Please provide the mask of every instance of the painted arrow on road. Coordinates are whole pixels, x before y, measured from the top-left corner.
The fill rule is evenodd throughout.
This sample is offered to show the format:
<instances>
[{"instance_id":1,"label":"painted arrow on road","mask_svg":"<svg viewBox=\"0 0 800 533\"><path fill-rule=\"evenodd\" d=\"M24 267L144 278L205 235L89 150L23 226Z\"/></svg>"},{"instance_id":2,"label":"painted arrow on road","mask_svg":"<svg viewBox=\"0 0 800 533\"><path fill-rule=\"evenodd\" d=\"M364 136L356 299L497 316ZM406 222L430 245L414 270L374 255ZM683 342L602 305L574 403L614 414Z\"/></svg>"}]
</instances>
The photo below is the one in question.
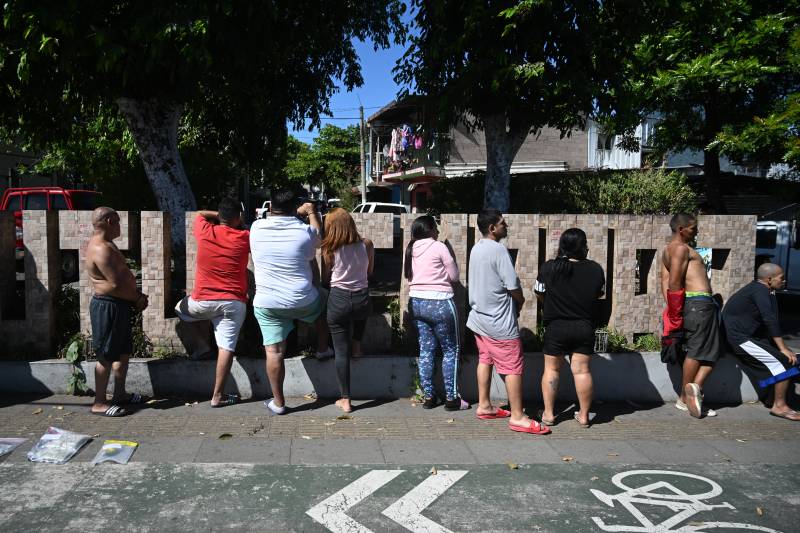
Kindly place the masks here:
<instances>
[{"instance_id":1,"label":"painted arrow on road","mask_svg":"<svg viewBox=\"0 0 800 533\"><path fill-rule=\"evenodd\" d=\"M372 533L374 532L344 513L351 508L404 472L404 470L372 470L308 510L305 513L334 533L346 532L351 533ZM426 479L381 513L414 533L453 533L420 513L432 503L468 472L441 470Z\"/></svg>"},{"instance_id":2,"label":"painted arrow on road","mask_svg":"<svg viewBox=\"0 0 800 533\"><path fill-rule=\"evenodd\" d=\"M464 470L456 470L450 471L440 470L436 475L432 475L386 509L381 513L414 533L452 533L450 530L422 515L421 512L431 504L461 478L469 472Z\"/></svg>"},{"instance_id":3,"label":"painted arrow on road","mask_svg":"<svg viewBox=\"0 0 800 533\"><path fill-rule=\"evenodd\" d=\"M333 532L373 533L372 531L345 514L348 509L354 506L371 494L403 472L403 470L373 470L366 474L308 510L306 514Z\"/></svg>"}]
</instances>

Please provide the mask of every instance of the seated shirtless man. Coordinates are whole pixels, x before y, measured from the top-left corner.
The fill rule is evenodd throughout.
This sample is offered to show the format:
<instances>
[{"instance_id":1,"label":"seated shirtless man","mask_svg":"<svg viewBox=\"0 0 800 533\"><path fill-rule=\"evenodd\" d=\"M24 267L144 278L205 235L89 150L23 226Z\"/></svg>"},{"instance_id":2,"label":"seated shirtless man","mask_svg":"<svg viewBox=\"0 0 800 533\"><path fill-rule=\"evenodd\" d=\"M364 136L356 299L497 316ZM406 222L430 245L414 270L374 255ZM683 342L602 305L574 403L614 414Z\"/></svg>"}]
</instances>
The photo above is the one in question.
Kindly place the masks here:
<instances>
[{"instance_id":1,"label":"seated shirtless man","mask_svg":"<svg viewBox=\"0 0 800 533\"><path fill-rule=\"evenodd\" d=\"M721 346L717 304L712 298L711 288L702 257L689 245L698 233L697 220L692 214L678 213L670 220L672 237L663 251L661 259L661 276L662 292L667 304L664 316L664 336L680 329L684 330L686 358L683 364L681 394L675 405L678 409L688 410L692 417L716 416L716 412L709 410L704 413L702 407L703 396L702 387L721 354Z\"/></svg>"},{"instance_id":2,"label":"seated shirtless man","mask_svg":"<svg viewBox=\"0 0 800 533\"><path fill-rule=\"evenodd\" d=\"M125 258L112 241L121 235L120 216L110 207L99 207L94 210L92 220L94 232L87 246L85 264L94 294L90 304L90 315L92 334L92 346L98 360L95 369L95 401L91 408L91 413L102 416L117 417L127 415L126 410L117 404L142 403L142 397L137 394L125 395L125 384L129 359L132 348L131 309L140 312L148 306L148 297L137 290L135 277L126 264ZM110 373L114 372L114 393L109 404L106 394Z\"/></svg>"}]
</instances>

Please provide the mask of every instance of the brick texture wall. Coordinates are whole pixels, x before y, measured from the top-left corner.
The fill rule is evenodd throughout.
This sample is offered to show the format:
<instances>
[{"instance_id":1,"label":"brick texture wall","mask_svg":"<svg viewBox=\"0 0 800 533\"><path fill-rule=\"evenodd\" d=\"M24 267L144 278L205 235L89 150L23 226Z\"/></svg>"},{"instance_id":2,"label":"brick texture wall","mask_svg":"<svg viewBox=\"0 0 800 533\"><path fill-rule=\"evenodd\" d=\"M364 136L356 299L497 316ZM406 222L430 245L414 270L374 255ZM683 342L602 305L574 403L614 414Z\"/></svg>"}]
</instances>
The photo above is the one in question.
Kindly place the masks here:
<instances>
[{"instance_id":1,"label":"brick texture wall","mask_svg":"<svg viewBox=\"0 0 800 533\"><path fill-rule=\"evenodd\" d=\"M517 214L507 216L510 236L504 242L511 252L527 300L519 319L522 330L535 331L538 317L533 285L541 263L555 257L559 236L568 227L580 227L587 233L591 258L598 262L607 273L606 318L611 326L629 336L658 331L663 302L660 293L660 254L670 235L667 216ZM0 318L0 332L4 341L0 350L41 354L53 351L53 298L60 282L59 249L78 249L82 259L91 226L88 212L55 212L31 211L24 214L26 257L26 317L24 321ZM140 245L142 261L142 289L151 299L143 318L145 332L156 346L180 347L170 301L170 222L167 213L143 212L139 216L121 211L123 236L115 242L122 249ZM699 216L698 246L713 248L712 288L725 299L753 278L755 234L755 216ZM469 250L479 238L475 215L445 214L441 218L440 238L452 246L461 274L461 284L456 289L456 299L463 329L467 308L466 288ZM0 286L3 299L8 300L13 281L13 217L0 212ZM378 248L392 248L394 230L393 216L386 214L356 214L354 218L362 235L371 238ZM196 244L190 232L194 213L187 213L187 292L193 285ZM91 289L83 271L81 277L82 330L88 332L88 305ZM400 288L401 318L407 328L408 284L401 278ZM408 242L414 215L401 215L399 224L403 230L403 251Z\"/></svg>"}]
</instances>

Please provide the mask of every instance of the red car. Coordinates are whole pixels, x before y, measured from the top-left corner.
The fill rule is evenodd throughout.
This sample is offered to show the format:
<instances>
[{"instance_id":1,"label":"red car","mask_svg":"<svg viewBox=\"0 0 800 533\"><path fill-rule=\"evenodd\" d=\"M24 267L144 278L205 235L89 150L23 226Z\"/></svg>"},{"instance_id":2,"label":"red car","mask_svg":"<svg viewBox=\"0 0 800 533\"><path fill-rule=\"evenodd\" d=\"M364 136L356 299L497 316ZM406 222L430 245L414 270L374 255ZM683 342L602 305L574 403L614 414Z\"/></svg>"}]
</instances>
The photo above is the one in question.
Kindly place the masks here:
<instances>
[{"instance_id":1,"label":"red car","mask_svg":"<svg viewBox=\"0 0 800 533\"><path fill-rule=\"evenodd\" d=\"M95 191L68 189L46 186L44 187L23 187L6 189L0 201L0 210L14 213L16 226L16 247L15 256L20 261L24 255L24 250L22 240L23 231L22 226L22 210L93 210L96 206L99 193ZM79 267L77 251L66 251L61 253L62 271L62 281L77 281Z\"/></svg>"}]
</instances>

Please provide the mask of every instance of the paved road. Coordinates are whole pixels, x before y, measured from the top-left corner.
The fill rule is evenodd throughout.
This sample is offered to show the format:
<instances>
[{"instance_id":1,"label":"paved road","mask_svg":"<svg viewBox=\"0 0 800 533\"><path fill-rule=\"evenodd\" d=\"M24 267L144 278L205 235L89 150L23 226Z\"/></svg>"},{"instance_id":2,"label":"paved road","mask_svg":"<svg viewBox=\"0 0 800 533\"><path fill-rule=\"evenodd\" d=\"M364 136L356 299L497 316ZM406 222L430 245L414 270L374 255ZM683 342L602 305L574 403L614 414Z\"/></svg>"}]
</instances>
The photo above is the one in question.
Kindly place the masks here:
<instances>
[{"instance_id":1,"label":"paved road","mask_svg":"<svg viewBox=\"0 0 800 533\"><path fill-rule=\"evenodd\" d=\"M105 531L111 528L132 531L247 531L259 528L286 531L721 531L719 524L752 524L764 531L795 531L800 512L800 456L795 449L800 425L769 417L762 405L720 406L718 418L695 420L671 406L599 405L597 423L586 431L573 422L569 405L550 436L536 437L508 432L503 421L478 421L471 411L422 410L414 401L366 402L347 419L341 419L335 406L303 398L289 400L296 410L283 418L268 414L258 401L212 411L206 402L160 400L124 419L105 419L87 414L88 399L61 396L32 399L0 397L0 437L25 436L28 442L0 461L0 531ZM27 463L25 453L50 424L96 437L66 466ZM89 465L104 439L116 437L136 440L141 444L129 465ZM656 472L613 478L638 469Z\"/></svg>"},{"instance_id":2,"label":"paved road","mask_svg":"<svg viewBox=\"0 0 800 533\"><path fill-rule=\"evenodd\" d=\"M796 492L799 466L709 464L700 466L606 465L593 464L521 465L515 470L506 465L438 465L434 475L429 466L405 466L388 469L365 466L290 466L239 464L137 464L90 467L86 462L61 466L18 464L0 464L0 526L5 531L194 531L244 530L291 531L554 531L707 531L715 523L747 525L735 529L794 532L800 506Z\"/></svg>"}]
</instances>

